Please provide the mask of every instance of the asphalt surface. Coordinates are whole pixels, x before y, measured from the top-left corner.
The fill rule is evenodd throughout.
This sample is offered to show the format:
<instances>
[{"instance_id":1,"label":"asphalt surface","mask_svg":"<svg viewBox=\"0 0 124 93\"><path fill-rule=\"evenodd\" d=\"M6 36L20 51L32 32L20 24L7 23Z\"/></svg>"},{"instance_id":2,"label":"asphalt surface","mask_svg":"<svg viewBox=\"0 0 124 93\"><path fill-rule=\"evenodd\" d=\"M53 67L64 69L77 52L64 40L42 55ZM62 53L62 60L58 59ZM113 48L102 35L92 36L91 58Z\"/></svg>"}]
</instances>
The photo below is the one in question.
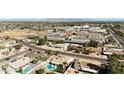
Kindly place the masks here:
<instances>
[{"instance_id":1,"label":"asphalt surface","mask_svg":"<svg viewBox=\"0 0 124 93\"><path fill-rule=\"evenodd\" d=\"M0 62L3 62L8 60L14 57L16 57L25 53L29 52L29 50L25 50L27 51L20 52L10 56L0 59Z\"/></svg>"},{"instance_id":2,"label":"asphalt surface","mask_svg":"<svg viewBox=\"0 0 124 93\"><path fill-rule=\"evenodd\" d=\"M83 58L87 59L100 61L103 62L107 62L107 59L103 58L95 57L83 54L72 53L59 51L51 50L53 52L59 52L61 54L75 57ZM44 50L44 51L48 49L46 49L37 47L33 45L30 45L29 43L19 40L17 41L21 43L24 45L36 50Z\"/></svg>"},{"instance_id":3,"label":"asphalt surface","mask_svg":"<svg viewBox=\"0 0 124 93\"><path fill-rule=\"evenodd\" d=\"M116 39L121 45L120 49L121 48L124 48L124 38L121 37L117 34L110 28L109 28L113 35Z\"/></svg>"},{"instance_id":4,"label":"asphalt surface","mask_svg":"<svg viewBox=\"0 0 124 93\"><path fill-rule=\"evenodd\" d=\"M75 57L83 58L87 59L100 61L103 62L107 62L107 59L103 58L95 57L83 54L72 53L59 51L51 50L51 51L55 52L59 52L61 54ZM37 47L33 45L30 45L29 43L19 40L11 38L11 39L16 40L26 46L30 47L31 49L38 50L44 50L44 51L48 49L46 49ZM111 31L113 35L120 44L121 44L122 48L124 48L124 38L122 38L118 35L116 33L115 34L113 30L109 28ZM15 57L27 52L29 51L23 51L25 52L21 52L11 56L1 59L0 58L0 62L4 61L9 58Z\"/></svg>"},{"instance_id":5,"label":"asphalt surface","mask_svg":"<svg viewBox=\"0 0 124 93\"><path fill-rule=\"evenodd\" d=\"M114 32L113 33L113 34L115 37L120 43L122 47L123 49L124 47L124 38L120 37L119 35Z\"/></svg>"}]
</instances>

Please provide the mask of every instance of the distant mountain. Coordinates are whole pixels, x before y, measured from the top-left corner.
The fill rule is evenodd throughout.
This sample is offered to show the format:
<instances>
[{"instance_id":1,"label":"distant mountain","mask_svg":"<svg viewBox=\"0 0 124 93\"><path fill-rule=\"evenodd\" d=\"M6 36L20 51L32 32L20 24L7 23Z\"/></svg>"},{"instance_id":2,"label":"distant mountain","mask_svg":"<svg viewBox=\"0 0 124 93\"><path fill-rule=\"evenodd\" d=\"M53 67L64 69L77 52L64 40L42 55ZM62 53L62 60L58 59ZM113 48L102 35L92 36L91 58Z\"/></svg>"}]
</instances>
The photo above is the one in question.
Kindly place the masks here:
<instances>
[{"instance_id":1,"label":"distant mountain","mask_svg":"<svg viewBox=\"0 0 124 93\"><path fill-rule=\"evenodd\" d=\"M124 22L124 18L0 18L0 22Z\"/></svg>"}]
</instances>

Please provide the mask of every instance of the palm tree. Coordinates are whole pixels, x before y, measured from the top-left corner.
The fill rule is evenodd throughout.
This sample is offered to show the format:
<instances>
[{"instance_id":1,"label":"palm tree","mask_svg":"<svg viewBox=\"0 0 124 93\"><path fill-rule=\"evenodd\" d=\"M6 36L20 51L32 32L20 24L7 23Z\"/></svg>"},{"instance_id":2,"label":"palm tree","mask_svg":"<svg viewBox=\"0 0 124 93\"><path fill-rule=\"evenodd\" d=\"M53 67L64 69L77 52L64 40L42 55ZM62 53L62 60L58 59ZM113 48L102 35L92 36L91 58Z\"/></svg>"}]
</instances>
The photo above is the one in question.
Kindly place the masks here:
<instances>
[{"instance_id":1,"label":"palm tree","mask_svg":"<svg viewBox=\"0 0 124 93\"><path fill-rule=\"evenodd\" d=\"M62 63L64 64L62 65L67 66L67 63L65 62Z\"/></svg>"}]
</instances>

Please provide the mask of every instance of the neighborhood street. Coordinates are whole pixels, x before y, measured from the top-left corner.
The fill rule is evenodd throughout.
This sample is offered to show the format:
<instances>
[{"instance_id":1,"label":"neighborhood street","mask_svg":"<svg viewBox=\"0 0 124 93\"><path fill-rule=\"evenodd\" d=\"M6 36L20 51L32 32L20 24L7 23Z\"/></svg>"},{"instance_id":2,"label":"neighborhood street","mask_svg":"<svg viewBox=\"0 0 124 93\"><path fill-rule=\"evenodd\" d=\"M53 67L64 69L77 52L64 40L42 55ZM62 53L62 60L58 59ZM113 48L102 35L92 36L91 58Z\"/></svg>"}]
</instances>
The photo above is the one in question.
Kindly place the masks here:
<instances>
[{"instance_id":1,"label":"neighborhood street","mask_svg":"<svg viewBox=\"0 0 124 93\"><path fill-rule=\"evenodd\" d=\"M63 51L62 53L62 51L50 50L54 52L58 52L64 55L66 55L76 57L89 59L94 60L105 62L108 60L106 58L96 57L91 56L83 54L72 53ZM44 50L44 51L49 49L41 48L37 47L33 45L30 45L29 43L19 40L17 41L25 45L26 46L27 46L33 49L40 50Z\"/></svg>"},{"instance_id":2,"label":"neighborhood street","mask_svg":"<svg viewBox=\"0 0 124 93\"><path fill-rule=\"evenodd\" d=\"M25 50L25 51L17 53L13 55L0 59L0 62L2 62L10 59L14 57L16 57L25 53L28 53L29 51L30 50Z\"/></svg>"}]
</instances>

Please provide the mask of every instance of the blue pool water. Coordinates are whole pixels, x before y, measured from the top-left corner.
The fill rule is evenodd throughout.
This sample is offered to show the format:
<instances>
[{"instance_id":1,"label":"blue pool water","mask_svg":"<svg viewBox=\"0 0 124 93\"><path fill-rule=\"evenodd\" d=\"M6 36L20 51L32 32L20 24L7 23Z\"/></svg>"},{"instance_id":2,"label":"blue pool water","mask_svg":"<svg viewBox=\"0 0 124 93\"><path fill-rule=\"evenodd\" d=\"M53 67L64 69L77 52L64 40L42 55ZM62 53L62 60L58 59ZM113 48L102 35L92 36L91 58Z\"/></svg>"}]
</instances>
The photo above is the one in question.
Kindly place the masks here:
<instances>
[{"instance_id":1,"label":"blue pool water","mask_svg":"<svg viewBox=\"0 0 124 93\"><path fill-rule=\"evenodd\" d=\"M48 63L47 68L49 71L56 69L55 68L53 65L49 64Z\"/></svg>"},{"instance_id":2,"label":"blue pool water","mask_svg":"<svg viewBox=\"0 0 124 93\"><path fill-rule=\"evenodd\" d=\"M22 73L24 74L28 72L32 69L28 64L27 66L23 67L23 69Z\"/></svg>"}]
</instances>

